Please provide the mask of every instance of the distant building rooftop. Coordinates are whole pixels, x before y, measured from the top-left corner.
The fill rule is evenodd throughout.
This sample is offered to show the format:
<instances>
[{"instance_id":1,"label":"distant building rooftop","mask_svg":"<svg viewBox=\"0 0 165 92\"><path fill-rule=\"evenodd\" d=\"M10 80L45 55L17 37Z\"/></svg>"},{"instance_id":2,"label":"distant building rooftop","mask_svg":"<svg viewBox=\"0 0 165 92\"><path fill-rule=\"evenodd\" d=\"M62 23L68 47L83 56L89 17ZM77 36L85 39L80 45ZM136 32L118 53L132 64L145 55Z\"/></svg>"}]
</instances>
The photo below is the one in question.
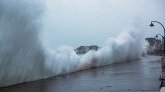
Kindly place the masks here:
<instances>
[{"instance_id":1,"label":"distant building rooftop","mask_svg":"<svg viewBox=\"0 0 165 92\"><path fill-rule=\"evenodd\" d=\"M96 45L92 45L90 46L81 46L75 49L76 54L84 54L91 50L96 51L100 48L101 47L99 47Z\"/></svg>"}]
</instances>

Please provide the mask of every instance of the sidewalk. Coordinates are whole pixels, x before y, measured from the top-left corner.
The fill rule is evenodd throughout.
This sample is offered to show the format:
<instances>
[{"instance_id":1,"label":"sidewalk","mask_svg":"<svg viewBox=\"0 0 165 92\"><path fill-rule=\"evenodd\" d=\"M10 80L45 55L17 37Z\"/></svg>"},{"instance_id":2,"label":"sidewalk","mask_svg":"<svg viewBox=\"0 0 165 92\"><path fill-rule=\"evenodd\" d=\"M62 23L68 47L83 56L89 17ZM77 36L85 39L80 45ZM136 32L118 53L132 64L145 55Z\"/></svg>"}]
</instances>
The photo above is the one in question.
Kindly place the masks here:
<instances>
[{"instance_id":1,"label":"sidewalk","mask_svg":"<svg viewBox=\"0 0 165 92\"><path fill-rule=\"evenodd\" d=\"M95 68L78 72L70 74L60 76L47 79L17 85L4 88L0 88L0 92L159 92L159 87L160 83L159 79L161 71L161 65L158 59L158 57L152 56L148 56L139 61L135 61L127 62L119 64L115 64L99 68Z\"/></svg>"},{"instance_id":2,"label":"sidewalk","mask_svg":"<svg viewBox=\"0 0 165 92\"><path fill-rule=\"evenodd\" d=\"M165 92L165 87L162 87L160 91L161 92Z\"/></svg>"}]
</instances>

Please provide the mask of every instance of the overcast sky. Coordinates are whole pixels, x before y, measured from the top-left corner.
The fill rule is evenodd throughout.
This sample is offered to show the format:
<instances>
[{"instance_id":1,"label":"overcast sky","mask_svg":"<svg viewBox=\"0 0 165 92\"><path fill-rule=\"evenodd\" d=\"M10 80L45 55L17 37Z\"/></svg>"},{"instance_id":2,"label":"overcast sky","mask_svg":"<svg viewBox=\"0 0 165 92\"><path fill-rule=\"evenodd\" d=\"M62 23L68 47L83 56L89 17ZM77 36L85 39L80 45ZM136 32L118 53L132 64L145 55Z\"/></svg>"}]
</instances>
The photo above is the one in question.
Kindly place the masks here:
<instances>
[{"instance_id":1,"label":"overcast sky","mask_svg":"<svg viewBox=\"0 0 165 92\"><path fill-rule=\"evenodd\" d=\"M56 48L63 45L69 45L75 47L77 47L81 45L100 45L109 37L115 37L131 25L134 21L138 19L142 20L144 24L146 27L146 37L148 36L149 37L153 36L157 33L161 33L164 31L163 30L160 26L155 24L156 25L153 29L148 26L149 25L151 20L157 20L161 22L165 25L165 1L163 0L45 0L45 4L43 16L43 24L42 37L44 44L48 46L50 48Z\"/></svg>"}]
</instances>

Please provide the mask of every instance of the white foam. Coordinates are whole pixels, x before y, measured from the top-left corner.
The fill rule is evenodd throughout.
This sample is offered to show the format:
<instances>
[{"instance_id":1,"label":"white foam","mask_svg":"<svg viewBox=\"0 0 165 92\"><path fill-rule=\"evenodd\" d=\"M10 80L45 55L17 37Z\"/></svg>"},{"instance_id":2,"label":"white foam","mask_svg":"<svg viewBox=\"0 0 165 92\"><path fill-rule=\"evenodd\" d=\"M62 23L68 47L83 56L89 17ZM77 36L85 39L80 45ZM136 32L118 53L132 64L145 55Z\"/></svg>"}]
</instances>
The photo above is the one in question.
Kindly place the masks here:
<instances>
[{"instance_id":1,"label":"white foam","mask_svg":"<svg viewBox=\"0 0 165 92\"><path fill-rule=\"evenodd\" d=\"M89 68L94 67L98 67L109 64L130 61L140 58L143 51L143 38L141 30L137 27L133 27L122 33L116 38L108 38L102 48L97 51L90 51L84 55L80 56L76 54L73 48L69 46L64 46L54 50L48 49L44 46L42 47L39 37L38 38L40 23L39 19L42 12L41 3L37 0L0 0L0 86L6 86L23 82L36 80L49 77L72 72Z\"/></svg>"}]
</instances>

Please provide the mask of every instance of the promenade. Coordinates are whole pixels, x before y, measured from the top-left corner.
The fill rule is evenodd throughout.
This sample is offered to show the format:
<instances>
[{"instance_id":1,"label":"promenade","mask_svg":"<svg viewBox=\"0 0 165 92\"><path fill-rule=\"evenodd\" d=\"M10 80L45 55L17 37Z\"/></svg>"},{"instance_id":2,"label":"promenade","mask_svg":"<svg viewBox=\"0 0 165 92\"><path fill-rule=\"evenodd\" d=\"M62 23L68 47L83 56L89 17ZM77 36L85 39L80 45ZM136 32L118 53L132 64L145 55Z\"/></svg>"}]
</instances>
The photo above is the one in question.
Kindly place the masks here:
<instances>
[{"instance_id":1,"label":"promenade","mask_svg":"<svg viewBox=\"0 0 165 92\"><path fill-rule=\"evenodd\" d=\"M95 68L78 72L73 73L50 78L48 79L41 80L27 83L17 85L3 88L0 88L0 92L159 92L160 81L158 80L160 76L161 72L161 68L160 57L154 56L147 56L138 61L134 61L117 64L113 64L111 65L98 68Z\"/></svg>"}]
</instances>

